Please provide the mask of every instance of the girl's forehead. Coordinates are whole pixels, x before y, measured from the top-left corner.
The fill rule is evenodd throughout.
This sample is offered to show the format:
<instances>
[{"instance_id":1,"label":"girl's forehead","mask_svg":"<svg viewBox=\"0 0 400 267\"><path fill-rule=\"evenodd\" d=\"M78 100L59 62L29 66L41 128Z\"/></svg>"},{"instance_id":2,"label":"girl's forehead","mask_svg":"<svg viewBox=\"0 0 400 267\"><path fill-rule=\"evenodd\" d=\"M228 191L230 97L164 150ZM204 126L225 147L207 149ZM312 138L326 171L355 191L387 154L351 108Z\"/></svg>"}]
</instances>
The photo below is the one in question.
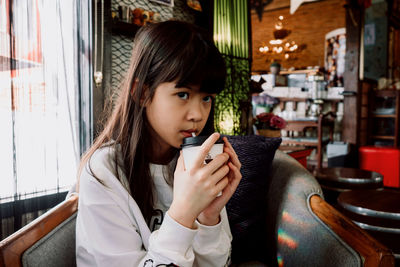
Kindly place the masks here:
<instances>
[{"instance_id":1,"label":"girl's forehead","mask_svg":"<svg viewBox=\"0 0 400 267\"><path fill-rule=\"evenodd\" d=\"M199 85L195 85L191 84L187 85L183 85L179 86L179 85L175 83L176 84L175 87L178 88L185 88L195 91L200 91L201 86Z\"/></svg>"},{"instance_id":2,"label":"girl's forehead","mask_svg":"<svg viewBox=\"0 0 400 267\"><path fill-rule=\"evenodd\" d=\"M158 85L157 88L162 88L172 90L187 89L195 91L200 91L200 85L180 85L175 81L171 81L173 82L163 82Z\"/></svg>"}]
</instances>

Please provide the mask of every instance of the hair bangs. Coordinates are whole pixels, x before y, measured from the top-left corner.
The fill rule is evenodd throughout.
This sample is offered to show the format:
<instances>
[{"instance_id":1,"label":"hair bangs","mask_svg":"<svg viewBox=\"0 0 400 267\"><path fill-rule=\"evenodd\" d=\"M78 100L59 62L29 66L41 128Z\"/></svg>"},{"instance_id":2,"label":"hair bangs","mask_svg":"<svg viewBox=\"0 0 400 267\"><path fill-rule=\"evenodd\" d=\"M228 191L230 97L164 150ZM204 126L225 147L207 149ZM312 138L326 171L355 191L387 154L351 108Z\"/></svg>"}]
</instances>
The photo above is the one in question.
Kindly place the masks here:
<instances>
[{"instance_id":1,"label":"hair bangs","mask_svg":"<svg viewBox=\"0 0 400 267\"><path fill-rule=\"evenodd\" d=\"M188 51L184 56L181 61L181 64L178 64L179 68L177 79L177 87L192 85L199 85L201 91L216 94L222 91L225 85L226 73L224 60L216 47L207 47L198 39L202 46L197 50ZM196 45L191 46L196 48Z\"/></svg>"},{"instance_id":2,"label":"hair bangs","mask_svg":"<svg viewBox=\"0 0 400 267\"><path fill-rule=\"evenodd\" d=\"M148 26L148 32L154 37L152 41L156 48L149 57L151 63L146 74L146 79L145 83L155 88L161 83L166 82L176 82L178 87L183 87L193 85L199 85L201 91L209 93L218 93L223 90L225 83L226 75L225 62L214 43L205 30L198 27L192 24L174 21L167 21L158 26L155 24ZM161 35L158 31L162 28L168 29L169 35Z\"/></svg>"},{"instance_id":3,"label":"hair bangs","mask_svg":"<svg viewBox=\"0 0 400 267\"><path fill-rule=\"evenodd\" d=\"M158 77L156 84L160 82L169 82L176 81L178 87L194 85L199 85L201 91L209 93L218 93L223 90L225 84L226 74L225 62L222 56L216 47L213 41L204 30L194 25L186 23L179 23L171 21L169 23L175 25L170 31L171 34L158 41L166 45L159 48L163 51L161 58L156 52L154 73Z\"/></svg>"}]
</instances>

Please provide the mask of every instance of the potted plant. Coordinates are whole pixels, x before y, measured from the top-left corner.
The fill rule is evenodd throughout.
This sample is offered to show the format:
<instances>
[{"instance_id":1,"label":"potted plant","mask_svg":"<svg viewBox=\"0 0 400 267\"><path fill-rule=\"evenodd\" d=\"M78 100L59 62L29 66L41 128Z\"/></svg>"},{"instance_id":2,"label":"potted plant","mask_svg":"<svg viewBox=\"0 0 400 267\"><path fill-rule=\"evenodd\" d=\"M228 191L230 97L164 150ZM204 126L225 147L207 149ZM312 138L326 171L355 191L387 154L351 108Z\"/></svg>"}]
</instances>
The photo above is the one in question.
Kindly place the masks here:
<instances>
[{"instance_id":1,"label":"potted plant","mask_svg":"<svg viewBox=\"0 0 400 267\"><path fill-rule=\"evenodd\" d=\"M259 135L261 135L269 137L280 137L281 135L281 130L285 128L287 124L287 122L282 118L272 113L268 113L264 112L257 115L254 120L254 124L256 127Z\"/></svg>"}]
</instances>

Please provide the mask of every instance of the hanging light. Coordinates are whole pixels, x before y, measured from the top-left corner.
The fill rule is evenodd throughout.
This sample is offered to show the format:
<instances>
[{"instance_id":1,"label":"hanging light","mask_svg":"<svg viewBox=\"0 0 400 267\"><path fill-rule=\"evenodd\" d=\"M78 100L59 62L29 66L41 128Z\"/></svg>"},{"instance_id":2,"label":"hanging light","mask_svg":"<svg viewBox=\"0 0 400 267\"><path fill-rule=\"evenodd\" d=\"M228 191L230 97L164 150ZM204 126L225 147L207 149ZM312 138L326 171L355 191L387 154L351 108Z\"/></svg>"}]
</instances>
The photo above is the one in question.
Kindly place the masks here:
<instances>
[{"instance_id":1,"label":"hanging light","mask_svg":"<svg viewBox=\"0 0 400 267\"><path fill-rule=\"evenodd\" d=\"M285 60L289 59L291 53L299 52L300 51L299 47L294 40L287 40L287 37L290 35L291 31L287 29L285 29L283 23L284 18L281 14L275 24L273 34L274 38L268 41L269 46L264 45L259 48L260 53L274 55L282 55Z\"/></svg>"}]
</instances>

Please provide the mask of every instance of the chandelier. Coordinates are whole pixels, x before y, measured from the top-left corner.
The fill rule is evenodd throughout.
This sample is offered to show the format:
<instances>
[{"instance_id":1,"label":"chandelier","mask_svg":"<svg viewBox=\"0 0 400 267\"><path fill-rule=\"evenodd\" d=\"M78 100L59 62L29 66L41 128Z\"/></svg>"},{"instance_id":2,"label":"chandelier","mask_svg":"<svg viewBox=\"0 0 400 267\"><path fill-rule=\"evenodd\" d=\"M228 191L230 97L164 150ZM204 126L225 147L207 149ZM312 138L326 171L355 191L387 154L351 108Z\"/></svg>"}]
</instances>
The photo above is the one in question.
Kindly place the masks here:
<instances>
[{"instance_id":1,"label":"chandelier","mask_svg":"<svg viewBox=\"0 0 400 267\"><path fill-rule=\"evenodd\" d=\"M271 55L271 57L282 57L286 60L290 59L294 59L293 54L301 50L300 46L293 40L287 39L291 32L290 30L284 28L283 23L284 16L279 16L277 23L275 25L275 29L273 32L274 39L269 40L268 44L263 44L263 46L259 47L259 52L266 54Z\"/></svg>"}]
</instances>

